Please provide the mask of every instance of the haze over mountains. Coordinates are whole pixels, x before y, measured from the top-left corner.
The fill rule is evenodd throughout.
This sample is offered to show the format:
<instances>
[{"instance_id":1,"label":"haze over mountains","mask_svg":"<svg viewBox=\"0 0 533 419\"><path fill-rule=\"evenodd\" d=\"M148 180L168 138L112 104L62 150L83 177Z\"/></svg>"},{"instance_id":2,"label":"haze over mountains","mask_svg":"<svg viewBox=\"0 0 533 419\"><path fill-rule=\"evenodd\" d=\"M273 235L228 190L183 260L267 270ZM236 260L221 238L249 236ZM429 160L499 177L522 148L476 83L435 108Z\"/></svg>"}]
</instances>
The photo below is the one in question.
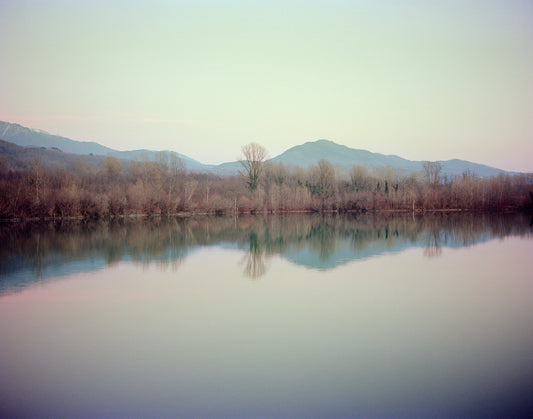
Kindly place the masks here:
<instances>
[{"instance_id":1,"label":"haze over mountains","mask_svg":"<svg viewBox=\"0 0 533 419\"><path fill-rule=\"evenodd\" d=\"M270 160L275 163L282 163L288 166L299 166L305 168L315 164L321 159L327 159L335 166L348 169L354 166L361 166L370 169L378 167L390 167L408 174L423 171L423 161L412 161L393 155L386 155L363 150L353 149L328 140L309 141L291 148ZM68 138L50 134L40 130L27 128L20 125L0 121L0 139L24 147L34 147L50 149L56 153L68 153L87 156L110 156L124 160L132 160L155 159L160 151L144 150L118 151L94 142L75 141ZM440 161L445 175L452 176L459 175L467 171L481 177L488 177L509 172L489 166L458 159ZM219 175L234 175L238 173L241 167L240 162L229 162L218 165L212 165L204 164L180 153L170 152L174 153L184 160L187 170L199 172L212 173ZM4 145L0 150L0 154L11 155L5 150L10 149L13 154L15 148Z\"/></svg>"}]
</instances>

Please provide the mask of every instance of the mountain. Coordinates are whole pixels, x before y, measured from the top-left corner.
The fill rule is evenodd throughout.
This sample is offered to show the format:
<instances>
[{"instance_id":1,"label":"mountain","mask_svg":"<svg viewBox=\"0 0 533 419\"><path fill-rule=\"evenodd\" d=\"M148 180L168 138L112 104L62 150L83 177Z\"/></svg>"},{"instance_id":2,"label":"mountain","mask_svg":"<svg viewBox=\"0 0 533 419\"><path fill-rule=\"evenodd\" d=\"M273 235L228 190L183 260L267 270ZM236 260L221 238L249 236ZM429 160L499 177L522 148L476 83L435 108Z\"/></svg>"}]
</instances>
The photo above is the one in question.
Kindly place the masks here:
<instances>
[{"instance_id":1,"label":"mountain","mask_svg":"<svg viewBox=\"0 0 533 419\"><path fill-rule=\"evenodd\" d=\"M289 165L296 161L300 167L306 167L316 164L320 159L325 158L334 165L349 168L355 165L368 168L389 166L399 170L404 170L410 172L422 170L422 166L415 162L404 159L397 156L389 156L377 153L373 153L365 150L353 149L328 140L317 140L319 141L308 142L291 148L280 155L272 159L273 162L280 162Z\"/></svg>"},{"instance_id":2,"label":"mountain","mask_svg":"<svg viewBox=\"0 0 533 419\"><path fill-rule=\"evenodd\" d=\"M0 121L0 139L22 146L44 147L49 148L55 148L68 153L79 154L107 155L114 150L94 142L89 142L75 141L64 137L53 135L41 130L27 128L17 124L9 123Z\"/></svg>"},{"instance_id":3,"label":"mountain","mask_svg":"<svg viewBox=\"0 0 533 419\"><path fill-rule=\"evenodd\" d=\"M143 150L121 151L115 150L99 144L95 142L75 141L68 138L50 134L42 130L27 128L17 124L4 122L0 121L0 139L25 147L43 147L78 155L91 155L110 156L124 160L153 160L157 159L158 151ZM188 170L201 171L206 171L206 165L199 162L182 154L170 151L166 151L177 155L184 161Z\"/></svg>"},{"instance_id":4,"label":"mountain","mask_svg":"<svg viewBox=\"0 0 533 419\"><path fill-rule=\"evenodd\" d=\"M370 169L378 167L389 167L409 174L423 171L423 161L412 161L393 155L386 155L347 147L328 140L319 140L302 144L291 148L269 160L274 163L282 163L288 166L299 166L305 168L317 164L320 159L327 159L335 166L348 169L354 166L361 166ZM25 147L31 146L80 155L111 156L124 160L156 160L160 152L147 150L118 151L93 142L76 141L39 130L27 128L20 125L0 121L0 139ZM510 173L496 168L463 160L454 159L439 162L442 166L442 173L451 176L460 175L467 171L476 175L484 177L496 176L503 173ZM223 176L237 175L241 169L240 162L229 162L216 165L207 165L182 154L168 151L180 157L185 163L187 170L205 173L211 173Z\"/></svg>"},{"instance_id":5,"label":"mountain","mask_svg":"<svg viewBox=\"0 0 533 419\"><path fill-rule=\"evenodd\" d=\"M76 161L81 159L79 154L67 153L63 152L57 148L44 149L40 147L27 146L27 147L20 146L6 141L0 140L0 156L4 156L8 158L12 168L19 169L28 169L28 163L35 159L40 158L48 167L63 168L69 168L74 167ZM105 157L97 155L87 155L83 157L84 161L91 163L96 167L102 166L104 161Z\"/></svg>"},{"instance_id":6,"label":"mountain","mask_svg":"<svg viewBox=\"0 0 533 419\"><path fill-rule=\"evenodd\" d=\"M304 168L315 164L321 159L326 159L334 165L348 169L354 166L360 166L370 169L380 167L390 167L408 173L423 171L423 161L412 161L393 155L386 155L347 147L328 140L319 140L292 147L270 161L290 165L297 165ZM442 165L442 172L450 176L460 175L467 171L482 177L496 176L506 171L484 165L457 159L438 162Z\"/></svg>"}]
</instances>

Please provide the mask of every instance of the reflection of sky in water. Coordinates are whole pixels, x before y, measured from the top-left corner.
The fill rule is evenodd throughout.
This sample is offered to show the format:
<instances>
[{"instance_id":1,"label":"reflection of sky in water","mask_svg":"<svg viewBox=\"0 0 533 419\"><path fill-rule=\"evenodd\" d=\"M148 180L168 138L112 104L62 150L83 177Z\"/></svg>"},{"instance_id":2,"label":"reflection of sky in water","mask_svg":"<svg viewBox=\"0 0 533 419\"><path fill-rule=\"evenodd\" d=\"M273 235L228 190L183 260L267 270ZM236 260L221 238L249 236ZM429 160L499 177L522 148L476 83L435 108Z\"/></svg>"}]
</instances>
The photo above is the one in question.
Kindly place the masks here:
<instances>
[{"instance_id":1,"label":"reflection of sky in water","mask_svg":"<svg viewBox=\"0 0 533 419\"><path fill-rule=\"evenodd\" d=\"M249 281L242 278L242 250L202 246L175 270L122 262L94 272L71 275L0 298L0 373L3 384L0 388L0 412L34 416L101 417L131 416L152 417L334 417L338 416L419 417L517 417L527 412L533 374L531 359L533 352L533 284L530 273L533 242L519 237L462 248L445 248L439 258L425 258L418 247L342 265L327 271L304 269L280 257L272 257L261 281Z\"/></svg>"}]
</instances>

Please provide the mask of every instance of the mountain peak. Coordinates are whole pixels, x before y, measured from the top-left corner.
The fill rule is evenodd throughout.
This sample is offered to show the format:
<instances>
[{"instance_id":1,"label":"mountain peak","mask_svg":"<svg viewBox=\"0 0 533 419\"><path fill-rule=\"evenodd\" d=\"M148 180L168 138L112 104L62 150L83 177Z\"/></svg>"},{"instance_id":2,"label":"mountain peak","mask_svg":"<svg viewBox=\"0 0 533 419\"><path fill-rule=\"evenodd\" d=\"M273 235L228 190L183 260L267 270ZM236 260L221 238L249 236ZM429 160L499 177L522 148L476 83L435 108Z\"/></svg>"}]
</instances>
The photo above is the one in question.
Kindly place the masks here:
<instances>
[{"instance_id":1,"label":"mountain peak","mask_svg":"<svg viewBox=\"0 0 533 419\"><path fill-rule=\"evenodd\" d=\"M325 139L318 139L320 140L310 141L307 142L301 145L304 146L307 144L311 144L309 145L315 144L313 145L328 146L328 147L335 146L342 146L333 141Z\"/></svg>"}]
</instances>

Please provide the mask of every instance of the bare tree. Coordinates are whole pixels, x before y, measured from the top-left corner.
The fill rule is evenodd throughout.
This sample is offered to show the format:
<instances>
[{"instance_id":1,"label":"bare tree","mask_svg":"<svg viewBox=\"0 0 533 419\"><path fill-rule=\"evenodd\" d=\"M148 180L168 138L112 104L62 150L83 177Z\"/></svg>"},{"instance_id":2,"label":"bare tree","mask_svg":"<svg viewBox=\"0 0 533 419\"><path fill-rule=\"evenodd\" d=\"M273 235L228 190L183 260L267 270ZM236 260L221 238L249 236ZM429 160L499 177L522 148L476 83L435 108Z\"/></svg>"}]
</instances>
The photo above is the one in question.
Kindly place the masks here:
<instances>
[{"instance_id":1,"label":"bare tree","mask_svg":"<svg viewBox=\"0 0 533 419\"><path fill-rule=\"evenodd\" d=\"M356 191L363 190L368 190L370 181L369 180L370 176L366 168L359 166L352 166L349 173L350 179L350 185L351 189Z\"/></svg>"},{"instance_id":2,"label":"bare tree","mask_svg":"<svg viewBox=\"0 0 533 419\"><path fill-rule=\"evenodd\" d=\"M184 187L184 201L185 205L190 206L192 199L194 193L198 185L198 181L193 178L186 181Z\"/></svg>"},{"instance_id":3,"label":"bare tree","mask_svg":"<svg viewBox=\"0 0 533 419\"><path fill-rule=\"evenodd\" d=\"M109 156L104 160L104 166L106 178L107 182L111 183L112 182L116 182L121 174L122 170L122 163L119 159Z\"/></svg>"},{"instance_id":4,"label":"bare tree","mask_svg":"<svg viewBox=\"0 0 533 419\"><path fill-rule=\"evenodd\" d=\"M309 184L312 194L318 197L322 203L322 210L324 210L326 205L326 200L335 195L336 183L334 166L330 162L325 159L321 159L316 166L311 167L311 181Z\"/></svg>"},{"instance_id":5,"label":"bare tree","mask_svg":"<svg viewBox=\"0 0 533 419\"><path fill-rule=\"evenodd\" d=\"M32 188L35 192L35 201L40 204L43 193L43 190L45 185L45 181L44 170L41 157L39 156L31 161L29 169L28 178L28 182Z\"/></svg>"},{"instance_id":6,"label":"bare tree","mask_svg":"<svg viewBox=\"0 0 533 419\"><path fill-rule=\"evenodd\" d=\"M438 162L425 161L423 164L424 174L429 185L438 185L440 182L440 176L442 169L442 165Z\"/></svg>"},{"instance_id":7,"label":"bare tree","mask_svg":"<svg viewBox=\"0 0 533 419\"><path fill-rule=\"evenodd\" d=\"M158 157L159 159L159 165L167 180L167 193L169 198L172 199L175 193L175 189L179 186L181 180L185 178L186 172L186 167L182 158L176 152L160 152Z\"/></svg>"},{"instance_id":8,"label":"bare tree","mask_svg":"<svg viewBox=\"0 0 533 419\"><path fill-rule=\"evenodd\" d=\"M263 171L263 162L268 154L265 148L256 143L251 143L242 147L243 158L239 160L245 171L244 175L246 176L248 188L252 191L256 189Z\"/></svg>"},{"instance_id":9,"label":"bare tree","mask_svg":"<svg viewBox=\"0 0 533 419\"><path fill-rule=\"evenodd\" d=\"M281 209L283 206L283 186L288 177L289 172L282 162L278 163L273 163L269 161L264 164L264 177L265 191L270 197L270 201L271 209ZM277 202L275 202L274 194L277 189Z\"/></svg>"}]
</instances>

